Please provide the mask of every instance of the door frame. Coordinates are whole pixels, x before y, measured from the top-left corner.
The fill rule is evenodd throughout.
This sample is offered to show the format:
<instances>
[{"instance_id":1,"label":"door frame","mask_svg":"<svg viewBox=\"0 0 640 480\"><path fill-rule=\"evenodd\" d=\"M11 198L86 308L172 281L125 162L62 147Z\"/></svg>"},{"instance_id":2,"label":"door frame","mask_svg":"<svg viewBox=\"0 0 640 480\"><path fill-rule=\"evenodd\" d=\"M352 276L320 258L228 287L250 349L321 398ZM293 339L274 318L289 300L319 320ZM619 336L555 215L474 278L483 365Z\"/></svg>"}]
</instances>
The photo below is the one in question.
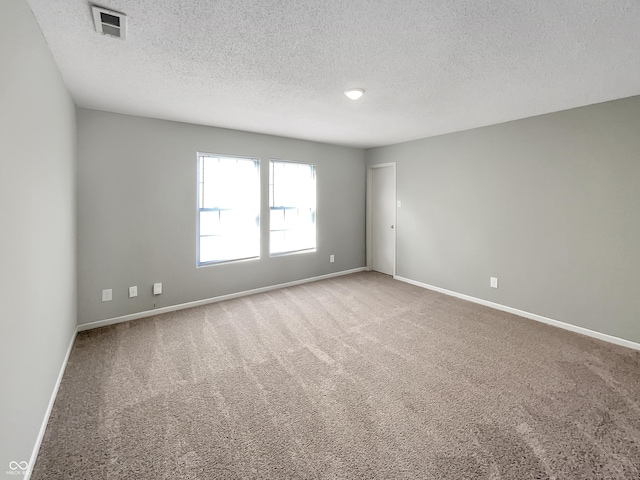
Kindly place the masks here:
<instances>
[{"instance_id":1,"label":"door frame","mask_svg":"<svg viewBox=\"0 0 640 480\"><path fill-rule=\"evenodd\" d=\"M386 168L391 167L393 175L394 195L394 216L393 220L394 224L393 245L394 254L393 257L393 276L395 279L396 273L397 241L397 185L396 162L390 162L386 163L367 165L366 208L366 267L368 271L372 271L372 221L373 215L372 208L373 204L372 187L372 181L373 169L380 168Z\"/></svg>"}]
</instances>

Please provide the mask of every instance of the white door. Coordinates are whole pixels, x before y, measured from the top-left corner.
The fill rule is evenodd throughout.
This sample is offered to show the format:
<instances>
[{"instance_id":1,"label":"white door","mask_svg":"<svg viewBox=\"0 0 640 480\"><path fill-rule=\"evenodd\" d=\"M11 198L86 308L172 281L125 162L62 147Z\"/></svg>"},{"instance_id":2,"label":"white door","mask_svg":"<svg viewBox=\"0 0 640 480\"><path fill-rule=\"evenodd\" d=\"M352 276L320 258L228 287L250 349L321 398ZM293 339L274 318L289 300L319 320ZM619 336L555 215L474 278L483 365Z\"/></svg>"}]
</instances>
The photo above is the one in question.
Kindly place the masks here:
<instances>
[{"instance_id":1,"label":"white door","mask_svg":"<svg viewBox=\"0 0 640 480\"><path fill-rule=\"evenodd\" d=\"M385 274L394 275L395 253L395 216L396 206L395 175L394 166L371 168L372 177L371 188L372 227L371 231L372 269Z\"/></svg>"}]
</instances>

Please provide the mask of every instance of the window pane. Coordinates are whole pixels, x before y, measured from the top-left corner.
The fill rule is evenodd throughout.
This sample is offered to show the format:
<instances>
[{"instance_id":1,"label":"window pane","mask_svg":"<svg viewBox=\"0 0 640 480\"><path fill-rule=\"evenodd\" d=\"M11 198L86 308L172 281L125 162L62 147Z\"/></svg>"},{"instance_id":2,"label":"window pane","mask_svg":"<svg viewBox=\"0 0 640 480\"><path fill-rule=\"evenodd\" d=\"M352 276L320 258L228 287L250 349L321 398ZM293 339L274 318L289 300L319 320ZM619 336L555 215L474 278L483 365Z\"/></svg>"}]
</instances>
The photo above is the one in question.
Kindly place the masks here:
<instances>
[{"instance_id":1,"label":"window pane","mask_svg":"<svg viewBox=\"0 0 640 480\"><path fill-rule=\"evenodd\" d=\"M220 230L219 211L200 211L200 236L209 235L220 235Z\"/></svg>"},{"instance_id":2,"label":"window pane","mask_svg":"<svg viewBox=\"0 0 640 480\"><path fill-rule=\"evenodd\" d=\"M215 252L218 248L220 237L216 236L214 237L200 237L200 263L209 262L215 260L216 256Z\"/></svg>"},{"instance_id":3,"label":"window pane","mask_svg":"<svg viewBox=\"0 0 640 480\"><path fill-rule=\"evenodd\" d=\"M284 209L279 209L271 209L270 214L270 227L271 231L278 230L283 230L285 227L285 222Z\"/></svg>"},{"instance_id":4,"label":"window pane","mask_svg":"<svg viewBox=\"0 0 640 480\"><path fill-rule=\"evenodd\" d=\"M260 255L260 184L259 161L255 159L226 157L204 155L199 157L199 218L200 246L198 257L198 264L257 257Z\"/></svg>"},{"instance_id":5,"label":"window pane","mask_svg":"<svg viewBox=\"0 0 640 480\"><path fill-rule=\"evenodd\" d=\"M316 227L315 223L316 213L316 165L288 162L270 161L270 190L269 194L270 202L270 254L293 252L303 250L311 250L316 248Z\"/></svg>"},{"instance_id":6,"label":"window pane","mask_svg":"<svg viewBox=\"0 0 640 480\"><path fill-rule=\"evenodd\" d=\"M270 240L271 252L281 252L286 251L285 231L270 231Z\"/></svg>"}]
</instances>

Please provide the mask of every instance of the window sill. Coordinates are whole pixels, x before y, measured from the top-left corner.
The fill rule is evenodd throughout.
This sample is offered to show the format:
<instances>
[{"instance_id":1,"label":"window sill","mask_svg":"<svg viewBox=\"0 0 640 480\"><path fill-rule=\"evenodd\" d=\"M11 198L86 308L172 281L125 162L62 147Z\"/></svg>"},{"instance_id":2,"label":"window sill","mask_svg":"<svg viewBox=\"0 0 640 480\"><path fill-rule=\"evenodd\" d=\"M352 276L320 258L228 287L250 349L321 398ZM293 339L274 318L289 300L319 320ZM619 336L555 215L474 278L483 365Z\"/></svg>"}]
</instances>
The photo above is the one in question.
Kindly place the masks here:
<instances>
[{"instance_id":1,"label":"window sill","mask_svg":"<svg viewBox=\"0 0 640 480\"><path fill-rule=\"evenodd\" d=\"M215 261L199 263L195 264L197 268L207 267L219 265L226 265L234 263L239 263L253 261L258 260L262 257L258 256L250 257L238 259L226 260Z\"/></svg>"},{"instance_id":2,"label":"window sill","mask_svg":"<svg viewBox=\"0 0 640 480\"><path fill-rule=\"evenodd\" d=\"M281 252L269 254L269 258L273 258L285 256L302 254L309 253L316 253L318 249L314 248L312 249L307 249L292 251L285 252Z\"/></svg>"}]
</instances>

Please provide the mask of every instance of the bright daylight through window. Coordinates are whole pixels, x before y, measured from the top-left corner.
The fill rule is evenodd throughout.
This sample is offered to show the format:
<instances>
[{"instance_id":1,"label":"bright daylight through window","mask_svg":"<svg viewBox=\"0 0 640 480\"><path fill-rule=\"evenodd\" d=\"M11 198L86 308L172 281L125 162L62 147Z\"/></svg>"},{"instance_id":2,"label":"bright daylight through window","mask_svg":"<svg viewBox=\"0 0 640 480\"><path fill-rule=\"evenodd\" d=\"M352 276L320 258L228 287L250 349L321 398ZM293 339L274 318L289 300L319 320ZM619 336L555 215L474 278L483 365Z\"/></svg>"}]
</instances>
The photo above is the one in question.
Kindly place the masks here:
<instances>
[{"instance_id":1,"label":"bright daylight through window","mask_svg":"<svg viewBox=\"0 0 640 480\"><path fill-rule=\"evenodd\" d=\"M306 251L314 251L316 247L316 166L309 164L279 161L270 162L270 189L269 193L270 205L270 255Z\"/></svg>"},{"instance_id":2,"label":"bright daylight through window","mask_svg":"<svg viewBox=\"0 0 640 480\"><path fill-rule=\"evenodd\" d=\"M198 236L197 255L198 265L260 257L260 159L228 157L205 154L198 154Z\"/></svg>"}]
</instances>

